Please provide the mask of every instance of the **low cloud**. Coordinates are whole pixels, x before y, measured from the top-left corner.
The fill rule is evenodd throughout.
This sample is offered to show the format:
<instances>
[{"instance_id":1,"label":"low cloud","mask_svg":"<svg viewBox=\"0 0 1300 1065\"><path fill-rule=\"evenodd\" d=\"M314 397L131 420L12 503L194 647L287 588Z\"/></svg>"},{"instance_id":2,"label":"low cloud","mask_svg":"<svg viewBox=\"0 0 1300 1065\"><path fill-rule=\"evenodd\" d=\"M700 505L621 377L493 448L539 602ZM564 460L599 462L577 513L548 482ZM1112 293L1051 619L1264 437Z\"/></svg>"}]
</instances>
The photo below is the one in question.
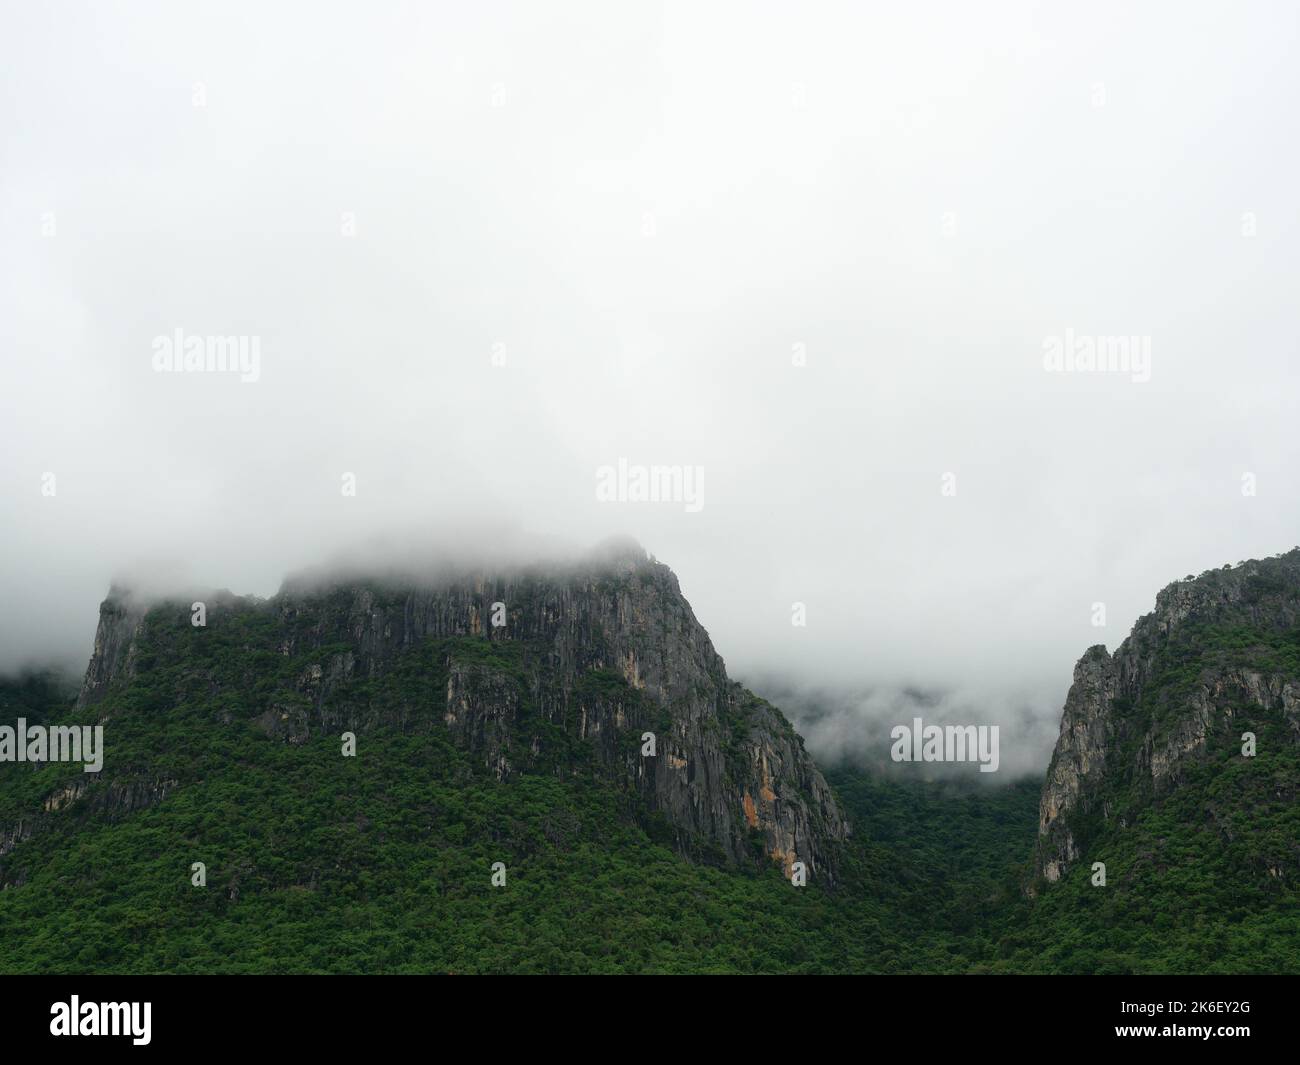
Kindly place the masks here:
<instances>
[{"instance_id":1,"label":"low cloud","mask_svg":"<svg viewBox=\"0 0 1300 1065\"><path fill-rule=\"evenodd\" d=\"M790 718L817 762L827 768L847 765L912 779L939 780L961 779L989 784L1005 784L1027 776L1041 776L1057 738L1059 716L1065 693L1062 689L1053 704L1049 695L1016 698L997 692L925 691L913 688L852 689L791 684L788 678L758 675L745 678L747 685L777 706ZM891 757L891 731L897 726L911 727L916 717L929 726L999 726L1000 761L996 773L980 773L977 762L895 762Z\"/></svg>"},{"instance_id":2,"label":"low cloud","mask_svg":"<svg viewBox=\"0 0 1300 1065\"><path fill-rule=\"evenodd\" d=\"M75 19L59 5L10 5L0 42L4 179L0 186L0 670L49 661L84 669L100 602L114 580L151 594L201 586L269 597L288 576L359 550L403 565L513 539L521 556L630 533L669 566L734 675L772 674L800 691L829 693L800 722L819 752L880 759L877 725L910 715L908 691L933 692L934 712L1002 723L1003 774L1046 759L1074 662L1089 644L1117 645L1163 586L1187 573L1291 548L1300 520L1294 279L1300 275L1300 150L1286 137L1300 89L1293 10L1247 11L1203 29L1160 5L1130 5L1109 19L1086 7L994 5L848 5L827 19L748 4L382 5L364 18L330 4L230 2L217 6L106 3Z\"/></svg>"}]
</instances>

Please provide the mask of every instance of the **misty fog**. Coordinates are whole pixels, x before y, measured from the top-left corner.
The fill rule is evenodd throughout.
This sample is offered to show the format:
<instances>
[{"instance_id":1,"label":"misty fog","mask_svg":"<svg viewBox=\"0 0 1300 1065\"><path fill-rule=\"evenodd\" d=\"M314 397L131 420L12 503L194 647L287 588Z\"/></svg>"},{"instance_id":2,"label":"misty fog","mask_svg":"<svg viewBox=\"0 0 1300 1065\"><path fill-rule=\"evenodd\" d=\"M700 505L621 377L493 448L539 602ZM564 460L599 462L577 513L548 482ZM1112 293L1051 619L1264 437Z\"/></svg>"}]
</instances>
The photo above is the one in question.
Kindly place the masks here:
<instances>
[{"instance_id":1,"label":"misty fog","mask_svg":"<svg viewBox=\"0 0 1300 1065\"><path fill-rule=\"evenodd\" d=\"M923 712L1001 725L1004 768L1040 772L1050 751L1073 663L1089 644L1116 646L1166 583L1229 562L1278 553L1300 542L1297 320L1297 10L1288 4L1046 6L1005 3L906 5L726 4L369 4L363 20L327 4L211 4L202 16L164 4L5 4L0 39L0 525L0 670L38 663L84 668L100 601L114 580L152 591L201 585L270 596L287 575L338 557L386 559L393 543L492 544L525 556L584 550L614 534L631 535L673 570L732 674L791 711L819 757L885 758L889 722ZM698 503L601 498L598 472L620 465L702 470ZM159 370L158 348L181 336L256 338L257 373ZM1049 366L1064 337L1099 351L1120 337L1133 366Z\"/></svg>"}]
</instances>

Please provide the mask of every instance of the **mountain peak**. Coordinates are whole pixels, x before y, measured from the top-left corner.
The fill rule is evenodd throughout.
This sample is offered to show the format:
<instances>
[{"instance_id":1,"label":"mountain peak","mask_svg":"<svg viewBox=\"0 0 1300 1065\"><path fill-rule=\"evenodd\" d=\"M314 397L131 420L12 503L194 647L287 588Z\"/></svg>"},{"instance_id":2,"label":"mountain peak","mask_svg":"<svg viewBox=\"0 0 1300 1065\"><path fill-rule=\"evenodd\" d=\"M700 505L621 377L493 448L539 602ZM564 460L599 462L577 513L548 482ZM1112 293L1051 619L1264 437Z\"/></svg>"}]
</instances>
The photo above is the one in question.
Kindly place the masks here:
<instances>
[{"instance_id":1,"label":"mountain peak","mask_svg":"<svg viewBox=\"0 0 1300 1065\"><path fill-rule=\"evenodd\" d=\"M1157 595L1155 609L1140 619L1112 656L1101 644L1089 648L1078 661L1062 713L1060 733L1042 792L1034 874L1050 883L1059 880L1078 862L1090 856L1090 845L1124 828L1201 767L1240 765L1243 735L1268 735L1272 744L1295 744L1300 726L1300 548L1277 556L1228 566L1169 584Z\"/></svg>"},{"instance_id":2,"label":"mountain peak","mask_svg":"<svg viewBox=\"0 0 1300 1065\"><path fill-rule=\"evenodd\" d=\"M374 728L445 732L499 779L521 773L594 773L629 789L673 826L676 847L685 854L734 862L768 860L832 876L836 846L850 831L829 787L782 714L732 681L669 568L653 560L637 542L619 537L564 565L452 566L366 577L361 572L299 575L270 600L231 597L209 603L204 627L193 626L189 600L160 603L150 609L119 593L104 602L81 697L82 705L106 698L117 685L129 686L147 661L192 661L190 682L218 704L241 707L272 740L299 745L320 733L364 732ZM277 663L275 684L249 687L245 658ZM237 659L211 660L217 648L239 647Z\"/></svg>"}]
</instances>

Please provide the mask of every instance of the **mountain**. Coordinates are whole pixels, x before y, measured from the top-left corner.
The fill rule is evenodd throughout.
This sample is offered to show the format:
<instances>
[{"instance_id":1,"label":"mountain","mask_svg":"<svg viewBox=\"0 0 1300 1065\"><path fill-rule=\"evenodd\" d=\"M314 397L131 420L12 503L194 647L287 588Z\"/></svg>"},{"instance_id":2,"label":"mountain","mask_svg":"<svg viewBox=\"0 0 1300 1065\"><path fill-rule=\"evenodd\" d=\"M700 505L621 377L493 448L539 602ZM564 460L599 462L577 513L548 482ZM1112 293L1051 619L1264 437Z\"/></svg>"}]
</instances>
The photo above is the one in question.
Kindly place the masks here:
<instances>
[{"instance_id":1,"label":"mountain","mask_svg":"<svg viewBox=\"0 0 1300 1065\"><path fill-rule=\"evenodd\" d=\"M780 712L731 681L668 569L625 544L569 565L450 573L417 581L398 576L294 579L269 601L211 592L203 597L206 624L194 626L194 598L148 604L118 587L102 605L91 659L76 697L49 683L0 684L0 716L104 728L105 768L91 775L74 763L0 763L0 970L23 972L703 972L861 971L950 956L929 922L898 922L893 913L895 860L852 838L841 806ZM795 860L808 866L805 888L790 883ZM355 733L356 757L342 756L346 732ZM645 733L655 733L656 752L643 756Z\"/></svg>"},{"instance_id":2,"label":"mountain","mask_svg":"<svg viewBox=\"0 0 1300 1065\"><path fill-rule=\"evenodd\" d=\"M193 665L172 681L171 698L179 704L200 687L208 704L226 720L242 717L271 738L292 744L353 731L362 745L367 731L386 726L405 732L442 730L500 780L519 773L598 773L644 800L647 809L666 818L680 853L720 862L776 861L789 874L797 861L811 874L833 879L835 850L850 834L844 815L796 733L779 711L728 678L724 665L682 594L676 576L634 544L616 544L570 566L459 573L434 582L406 583L392 578L289 582L278 596L264 602L220 594L206 607L206 625L192 626L190 602L145 608L119 589L104 602L79 704L89 707L168 656L182 655Z\"/></svg>"},{"instance_id":3,"label":"mountain","mask_svg":"<svg viewBox=\"0 0 1300 1065\"><path fill-rule=\"evenodd\" d=\"M1171 584L1158 594L1155 610L1142 618L1112 656L1102 644L1090 648L1076 665L1040 804L1039 837L1033 872L1051 884L1088 856L1095 840L1120 831L1178 790L1184 799L1189 788L1206 790L1205 815L1226 848L1247 828L1232 823L1246 793L1258 794L1257 812L1293 808L1297 794L1296 749L1300 739L1300 549L1274 558L1211 571ZM1268 881L1295 877L1300 870L1300 832L1283 839L1250 831L1254 843L1240 854L1240 874L1267 886ZM1223 779L1231 779L1234 798L1227 808L1206 789L1211 782L1221 788ZM1247 733L1255 737L1253 750L1243 754Z\"/></svg>"},{"instance_id":4,"label":"mountain","mask_svg":"<svg viewBox=\"0 0 1300 1065\"><path fill-rule=\"evenodd\" d=\"M1173 583L1158 594L1154 611L1141 618L1113 654L1095 645L1079 659L1063 711L1060 734L1040 798L1038 835L1026 887L1032 901L1022 925L1008 934L1006 948L1035 948L1040 964L1059 972L1296 972L1300 858L1300 549L1279 556L1227 566Z\"/></svg>"},{"instance_id":5,"label":"mountain","mask_svg":"<svg viewBox=\"0 0 1300 1065\"><path fill-rule=\"evenodd\" d=\"M839 764L821 773L777 709L731 680L668 569L626 543L567 564L296 577L268 600L213 593L149 604L119 587L105 601L80 691L41 675L0 682L0 720L104 727L104 767L98 775L72 763L0 763L0 972L742 972L1236 973L1300 971L1296 876L1300 775L1295 699L1300 671L1300 551L1172 584L1114 654L1093 647L1076 668L1047 780L917 782ZM794 861L806 863L807 885L791 883ZM1255 733L1255 754L1242 755L1242 733Z\"/></svg>"}]
</instances>

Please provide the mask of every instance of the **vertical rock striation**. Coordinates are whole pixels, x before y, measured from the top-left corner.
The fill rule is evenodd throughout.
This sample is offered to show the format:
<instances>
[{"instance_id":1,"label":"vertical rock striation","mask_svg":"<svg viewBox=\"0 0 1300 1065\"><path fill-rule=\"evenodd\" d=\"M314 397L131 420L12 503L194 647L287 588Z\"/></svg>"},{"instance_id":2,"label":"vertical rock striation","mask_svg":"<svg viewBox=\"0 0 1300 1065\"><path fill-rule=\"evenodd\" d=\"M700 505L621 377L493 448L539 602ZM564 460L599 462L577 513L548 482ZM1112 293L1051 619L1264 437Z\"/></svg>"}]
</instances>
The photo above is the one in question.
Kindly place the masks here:
<instances>
[{"instance_id":1,"label":"vertical rock striation","mask_svg":"<svg viewBox=\"0 0 1300 1065\"><path fill-rule=\"evenodd\" d=\"M294 684L255 707L254 723L270 736L295 744L322 730L335 734L388 724L406 729L443 728L501 779L517 772L599 773L637 794L669 823L677 849L695 857L730 862L803 862L811 872L833 880L837 844L849 836L848 822L800 739L780 712L733 681L682 594L675 575L635 545L621 544L566 566L463 571L442 578L291 579L271 601L227 598L208 614L214 626L230 615L256 620L275 654L293 663ZM84 706L103 698L112 683L129 683L149 642L149 619L117 590L104 604L80 702ZM365 682L396 673L413 678L401 700L374 699ZM167 625L188 624L179 603L158 610ZM214 675L204 679L214 696L230 688L230 677ZM655 754L641 753L651 733Z\"/></svg>"}]
</instances>

